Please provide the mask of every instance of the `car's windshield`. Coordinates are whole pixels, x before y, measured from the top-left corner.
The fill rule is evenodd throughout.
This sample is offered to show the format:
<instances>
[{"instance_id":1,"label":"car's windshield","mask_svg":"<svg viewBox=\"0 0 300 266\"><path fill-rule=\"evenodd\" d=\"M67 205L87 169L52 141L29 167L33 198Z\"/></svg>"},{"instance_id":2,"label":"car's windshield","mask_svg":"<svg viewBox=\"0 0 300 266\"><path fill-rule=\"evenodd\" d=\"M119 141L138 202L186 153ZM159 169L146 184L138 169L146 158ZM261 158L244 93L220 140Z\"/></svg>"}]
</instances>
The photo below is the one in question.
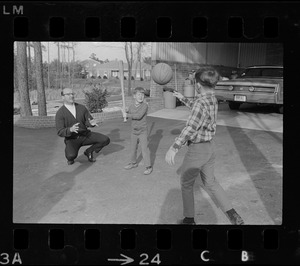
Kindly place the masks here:
<instances>
[{"instance_id":1,"label":"car's windshield","mask_svg":"<svg viewBox=\"0 0 300 266\"><path fill-rule=\"evenodd\" d=\"M278 77L282 78L283 76L283 69L281 68L248 68L242 72L240 76L243 78L248 77L269 77L278 78Z\"/></svg>"}]
</instances>

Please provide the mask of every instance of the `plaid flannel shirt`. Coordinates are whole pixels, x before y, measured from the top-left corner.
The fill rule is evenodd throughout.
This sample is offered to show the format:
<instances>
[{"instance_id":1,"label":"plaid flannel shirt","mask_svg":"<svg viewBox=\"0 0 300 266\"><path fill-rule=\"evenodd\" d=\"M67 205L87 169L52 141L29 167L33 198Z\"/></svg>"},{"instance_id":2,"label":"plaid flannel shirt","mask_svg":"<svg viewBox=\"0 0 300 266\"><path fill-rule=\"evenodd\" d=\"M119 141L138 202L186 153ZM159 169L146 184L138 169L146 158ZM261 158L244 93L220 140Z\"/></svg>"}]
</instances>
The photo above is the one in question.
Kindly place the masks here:
<instances>
[{"instance_id":1,"label":"plaid flannel shirt","mask_svg":"<svg viewBox=\"0 0 300 266\"><path fill-rule=\"evenodd\" d=\"M216 124L218 107L218 103L214 93L208 93L206 94L198 94L196 99L194 101L184 98L181 101L190 108L191 108L191 112L184 128L179 136L175 140L172 146L176 149L180 149L184 144L188 144L188 142L195 143L210 141L216 133Z\"/></svg>"}]
</instances>

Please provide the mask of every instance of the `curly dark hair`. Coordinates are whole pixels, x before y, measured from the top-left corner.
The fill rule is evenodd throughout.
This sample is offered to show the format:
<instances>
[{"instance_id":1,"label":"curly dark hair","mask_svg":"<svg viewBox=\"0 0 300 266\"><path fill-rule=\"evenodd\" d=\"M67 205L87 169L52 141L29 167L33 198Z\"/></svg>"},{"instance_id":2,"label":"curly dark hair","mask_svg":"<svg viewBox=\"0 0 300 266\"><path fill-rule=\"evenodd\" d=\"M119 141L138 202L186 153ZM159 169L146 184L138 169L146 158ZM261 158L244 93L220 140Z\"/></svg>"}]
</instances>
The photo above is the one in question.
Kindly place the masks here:
<instances>
[{"instance_id":1,"label":"curly dark hair","mask_svg":"<svg viewBox=\"0 0 300 266\"><path fill-rule=\"evenodd\" d=\"M219 80L220 76L216 69L210 66L206 66L208 67L203 67L196 71L195 76L196 81L198 84L198 82L203 86L211 88L214 88L217 83Z\"/></svg>"}]
</instances>

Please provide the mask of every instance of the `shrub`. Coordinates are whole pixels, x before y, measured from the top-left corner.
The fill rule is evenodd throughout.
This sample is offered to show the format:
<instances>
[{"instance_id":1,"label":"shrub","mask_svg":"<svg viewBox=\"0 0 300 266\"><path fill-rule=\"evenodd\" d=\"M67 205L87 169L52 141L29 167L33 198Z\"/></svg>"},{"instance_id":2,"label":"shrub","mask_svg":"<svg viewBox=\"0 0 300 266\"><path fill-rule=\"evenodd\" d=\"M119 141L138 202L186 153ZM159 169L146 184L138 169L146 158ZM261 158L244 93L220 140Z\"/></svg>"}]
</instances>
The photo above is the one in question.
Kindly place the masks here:
<instances>
[{"instance_id":1,"label":"shrub","mask_svg":"<svg viewBox=\"0 0 300 266\"><path fill-rule=\"evenodd\" d=\"M85 96L85 104L89 111L92 113L102 112L102 109L109 105L106 99L107 95L107 90L101 85L93 85L92 91L86 91L84 92Z\"/></svg>"}]
</instances>

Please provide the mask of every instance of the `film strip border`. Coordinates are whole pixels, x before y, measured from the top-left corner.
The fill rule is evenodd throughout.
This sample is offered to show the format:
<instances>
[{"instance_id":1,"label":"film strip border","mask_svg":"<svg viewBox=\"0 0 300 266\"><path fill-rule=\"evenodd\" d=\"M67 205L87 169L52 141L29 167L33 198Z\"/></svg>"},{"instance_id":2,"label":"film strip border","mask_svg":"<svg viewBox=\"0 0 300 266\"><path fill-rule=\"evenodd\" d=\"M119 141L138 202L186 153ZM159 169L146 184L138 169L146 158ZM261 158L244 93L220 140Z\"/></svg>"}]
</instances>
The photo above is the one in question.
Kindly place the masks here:
<instances>
[{"instance_id":1,"label":"film strip border","mask_svg":"<svg viewBox=\"0 0 300 266\"><path fill-rule=\"evenodd\" d=\"M243 17L234 16L228 18L227 28L228 38L238 38L245 37L252 40L251 33L245 32L245 26ZM190 31L193 38L198 39L205 39L208 35L208 29L209 19L206 17L195 17L191 19ZM158 38L163 39L167 39L171 38L173 33L172 20L170 17L159 17L153 22L156 24L155 35ZM49 37L55 39L65 37L65 27L67 18L61 17L50 17L48 23ZM137 35L137 21L135 17L129 17L122 17L120 20L120 38L135 38ZM262 21L263 36L268 39L271 40L278 38L279 34L279 21L278 17L265 17ZM100 21L100 17L88 17L83 20L84 28L84 36L87 38L99 38L101 33ZM28 38L30 30L28 17L14 17L14 38ZM16 12L22 13L22 5L19 9L15 8ZM2 12L6 12L5 8ZM252 23L249 20L248 23Z\"/></svg>"},{"instance_id":2,"label":"film strip border","mask_svg":"<svg viewBox=\"0 0 300 266\"><path fill-rule=\"evenodd\" d=\"M44 40L76 39L77 41L86 40L140 40L171 41L175 40L204 41L225 41L264 41L269 42L281 40L297 29L297 4L282 4L258 3L254 4L245 2L243 3L229 4L225 2L204 3L194 2L151 2L128 4L117 3L112 4L106 3L71 4L65 3L48 4L40 2L35 4L23 2L3 3L1 16L3 20L8 22L13 29L10 33L15 39L20 41L24 39L29 40L38 38Z\"/></svg>"},{"instance_id":3,"label":"film strip border","mask_svg":"<svg viewBox=\"0 0 300 266\"><path fill-rule=\"evenodd\" d=\"M36 234L36 227L32 226L28 229L17 228L12 232L11 237L13 248L10 253L1 253L2 263L5 256L13 265L12 261L36 261L40 263L59 264L109 264L113 262L131 263L143 265L176 264L182 265L208 263L254 263L283 264L300 261L300 252L299 243L300 230L284 234L284 230L273 227L262 229L258 228L250 230L235 228L224 230L224 227L214 227L204 226L200 228L187 226L172 227L158 226L149 226L145 227L141 226L120 226L104 225L100 227L86 226L67 226L63 229L58 225L49 227L41 226Z\"/></svg>"},{"instance_id":4,"label":"film strip border","mask_svg":"<svg viewBox=\"0 0 300 266\"><path fill-rule=\"evenodd\" d=\"M294 207L284 204L284 221L292 221L292 227L246 226L240 229L220 226L198 226L194 227L157 225L153 226L115 225L11 225L11 209L9 209L1 226L0 264L30 263L35 264L125 264L129 263L143 265L170 264L232 263L250 262L264 264L300 264L299 224L292 218ZM2 2L0 18L2 26L1 30L4 35L5 47L12 51L11 42L24 40L55 41L65 40L88 41L122 41L126 40L171 41L197 41L262 42L284 42L288 48L286 55L290 58L294 56L299 40L299 3L246 3L242 4L185 2L165 3L159 2L151 3L147 2L130 4L114 3L97 3L93 2L86 4L54 3L38 2L34 3L16 2ZM292 78L296 70L287 72L287 76ZM292 194L284 193L285 200L290 199ZM291 185L291 181L287 180L284 187ZM8 204L7 208L11 208L13 204Z\"/></svg>"}]
</instances>

